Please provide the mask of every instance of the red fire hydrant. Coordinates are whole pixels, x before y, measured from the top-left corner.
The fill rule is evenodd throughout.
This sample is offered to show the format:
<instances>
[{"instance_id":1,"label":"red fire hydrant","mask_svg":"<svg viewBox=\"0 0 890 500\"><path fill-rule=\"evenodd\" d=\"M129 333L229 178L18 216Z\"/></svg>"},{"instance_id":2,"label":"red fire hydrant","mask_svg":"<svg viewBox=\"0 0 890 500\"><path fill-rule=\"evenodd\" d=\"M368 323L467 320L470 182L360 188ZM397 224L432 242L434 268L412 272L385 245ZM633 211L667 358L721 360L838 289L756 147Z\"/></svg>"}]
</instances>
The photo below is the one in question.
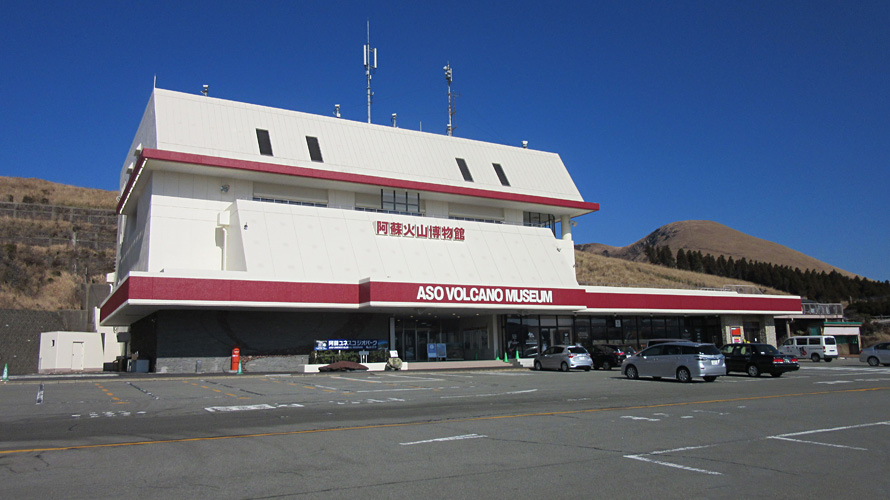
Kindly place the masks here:
<instances>
[{"instance_id":1,"label":"red fire hydrant","mask_svg":"<svg viewBox=\"0 0 890 500\"><path fill-rule=\"evenodd\" d=\"M240 363L240 348L236 347L232 349L232 358L231 371L238 371Z\"/></svg>"}]
</instances>

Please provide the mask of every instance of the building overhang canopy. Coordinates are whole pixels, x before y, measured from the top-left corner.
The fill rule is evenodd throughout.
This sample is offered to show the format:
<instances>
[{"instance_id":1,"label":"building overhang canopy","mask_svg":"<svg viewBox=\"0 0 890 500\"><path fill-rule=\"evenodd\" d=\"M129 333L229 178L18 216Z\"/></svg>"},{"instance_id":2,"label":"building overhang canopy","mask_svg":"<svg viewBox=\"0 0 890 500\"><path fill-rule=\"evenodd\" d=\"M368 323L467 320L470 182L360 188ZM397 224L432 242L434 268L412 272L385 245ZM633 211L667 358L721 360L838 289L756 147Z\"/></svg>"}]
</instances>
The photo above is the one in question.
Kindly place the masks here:
<instances>
[{"instance_id":1,"label":"building overhang canopy","mask_svg":"<svg viewBox=\"0 0 890 500\"><path fill-rule=\"evenodd\" d=\"M211 309L273 311L337 310L375 313L456 315L483 314L672 315L746 314L769 315L786 314L800 308L800 298L795 296L744 295L730 292L592 287L560 288L420 283L362 280L356 283L314 283L218 278L197 278L166 276L161 273L131 273L114 291L101 307L101 323L107 326L127 326L159 310L182 309Z\"/></svg>"}]
</instances>

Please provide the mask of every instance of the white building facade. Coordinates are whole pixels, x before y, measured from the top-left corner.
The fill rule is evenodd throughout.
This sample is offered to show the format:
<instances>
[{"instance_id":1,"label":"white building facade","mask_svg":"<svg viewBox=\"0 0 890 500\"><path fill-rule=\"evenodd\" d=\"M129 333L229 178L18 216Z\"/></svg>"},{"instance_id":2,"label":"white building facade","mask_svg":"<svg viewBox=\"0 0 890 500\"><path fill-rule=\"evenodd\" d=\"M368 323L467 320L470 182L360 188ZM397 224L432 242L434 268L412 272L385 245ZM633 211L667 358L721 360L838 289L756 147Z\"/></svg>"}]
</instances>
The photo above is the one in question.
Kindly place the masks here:
<instances>
[{"instance_id":1,"label":"white building facade","mask_svg":"<svg viewBox=\"0 0 890 500\"><path fill-rule=\"evenodd\" d=\"M719 292L579 286L575 277L571 219L600 209L597 204L584 201L557 154L155 89L121 171L120 223L114 290L102 307L102 325L129 327L132 350L151 360L152 370L164 372L223 371L234 346L249 360L274 358L286 363L307 363L321 352L353 348L377 355L394 349L408 362L511 358L547 344L567 342L638 344L641 339L674 336L723 343L732 328L746 328L768 339L773 315L800 311L800 298Z\"/></svg>"}]
</instances>

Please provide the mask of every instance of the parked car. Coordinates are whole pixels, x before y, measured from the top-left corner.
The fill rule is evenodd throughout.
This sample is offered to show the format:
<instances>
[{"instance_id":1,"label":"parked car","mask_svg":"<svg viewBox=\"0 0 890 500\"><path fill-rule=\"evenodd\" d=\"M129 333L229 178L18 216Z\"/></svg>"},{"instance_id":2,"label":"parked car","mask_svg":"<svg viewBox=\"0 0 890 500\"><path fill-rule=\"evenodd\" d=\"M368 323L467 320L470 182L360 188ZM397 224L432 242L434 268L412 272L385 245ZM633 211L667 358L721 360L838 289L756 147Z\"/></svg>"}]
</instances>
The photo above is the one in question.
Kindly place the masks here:
<instances>
[{"instance_id":1,"label":"parked car","mask_svg":"<svg viewBox=\"0 0 890 500\"><path fill-rule=\"evenodd\" d=\"M586 349L580 346L574 346L556 345L548 348L543 352L535 356L534 365L534 370L549 369L557 369L563 371L568 371L571 369L581 369L588 371L592 368L593 364L592 358Z\"/></svg>"},{"instance_id":2,"label":"parked car","mask_svg":"<svg viewBox=\"0 0 890 500\"><path fill-rule=\"evenodd\" d=\"M799 370L799 360L794 356L783 354L775 347L769 344L759 343L743 343L741 344L727 344L720 349L725 358L726 372L744 372L753 377L758 377L763 373L768 373L774 377L779 377L786 372Z\"/></svg>"},{"instance_id":3,"label":"parked car","mask_svg":"<svg viewBox=\"0 0 890 500\"><path fill-rule=\"evenodd\" d=\"M804 358L809 357L814 363L824 359L827 363L838 357L838 351L835 337L827 335L823 336L804 336L792 337L785 340L778 349L783 353Z\"/></svg>"},{"instance_id":4,"label":"parked car","mask_svg":"<svg viewBox=\"0 0 890 500\"><path fill-rule=\"evenodd\" d=\"M593 369L599 369L610 370L614 367L620 367L624 359L629 355L623 346L610 345L606 344L596 344L591 346L590 350L590 354L593 360Z\"/></svg>"},{"instance_id":5,"label":"parked car","mask_svg":"<svg viewBox=\"0 0 890 500\"><path fill-rule=\"evenodd\" d=\"M871 366L877 366L882 363L885 366L890 366L890 343L887 342L876 344L861 350L859 358L860 362L866 362Z\"/></svg>"},{"instance_id":6,"label":"parked car","mask_svg":"<svg viewBox=\"0 0 890 500\"><path fill-rule=\"evenodd\" d=\"M649 376L655 379L659 379L663 377L674 377L681 382L691 382L694 377L702 377L707 382L713 382L717 377L726 373L724 357L714 344L686 342L668 342L649 347L625 359L622 365L622 372L628 379L636 379L642 376Z\"/></svg>"},{"instance_id":7,"label":"parked car","mask_svg":"<svg viewBox=\"0 0 890 500\"><path fill-rule=\"evenodd\" d=\"M648 339L643 341L643 347L649 347L660 344L664 343L673 342L689 342L691 341L677 338L657 338L655 339Z\"/></svg>"}]
</instances>

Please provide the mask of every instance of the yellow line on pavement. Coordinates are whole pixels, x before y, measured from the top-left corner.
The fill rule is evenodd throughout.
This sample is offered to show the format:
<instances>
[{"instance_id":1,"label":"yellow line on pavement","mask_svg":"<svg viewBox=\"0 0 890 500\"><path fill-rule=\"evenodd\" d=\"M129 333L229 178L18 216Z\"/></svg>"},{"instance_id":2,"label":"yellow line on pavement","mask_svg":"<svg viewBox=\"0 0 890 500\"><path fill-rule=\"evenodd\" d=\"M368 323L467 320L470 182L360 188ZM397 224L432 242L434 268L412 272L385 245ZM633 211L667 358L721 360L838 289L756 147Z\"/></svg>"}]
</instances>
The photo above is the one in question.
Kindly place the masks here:
<instances>
[{"instance_id":1,"label":"yellow line on pavement","mask_svg":"<svg viewBox=\"0 0 890 500\"><path fill-rule=\"evenodd\" d=\"M391 428L437 424L519 418L577 414L611 411L659 408L735 402L822 395L890 390L889 386L872 388L854 389L746 397L672 403L589 409L542 412L448 419L414 422L407 422L346 427L233 435L212 436L100 444L9 450L0 450L0 456L21 453L29 453L123 447L196 442L251 438L286 436L332 432Z\"/></svg>"}]
</instances>

